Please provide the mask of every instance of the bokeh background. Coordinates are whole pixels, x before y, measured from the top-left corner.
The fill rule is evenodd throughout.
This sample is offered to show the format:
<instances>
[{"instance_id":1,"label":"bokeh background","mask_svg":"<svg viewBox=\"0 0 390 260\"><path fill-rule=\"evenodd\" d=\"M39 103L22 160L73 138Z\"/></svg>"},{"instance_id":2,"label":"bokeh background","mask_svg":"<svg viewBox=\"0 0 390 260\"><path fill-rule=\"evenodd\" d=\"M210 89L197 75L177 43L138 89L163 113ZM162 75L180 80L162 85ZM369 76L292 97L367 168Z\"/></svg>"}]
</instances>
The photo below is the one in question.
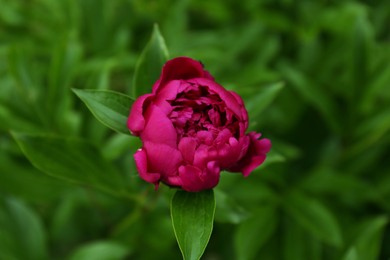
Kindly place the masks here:
<instances>
[{"instance_id":1,"label":"bokeh background","mask_svg":"<svg viewBox=\"0 0 390 260\"><path fill-rule=\"evenodd\" d=\"M369 260L390 258L390 107L390 10L388 1L272 0L179 0L142 1L138 0L0 0L0 260L57 259L182 259L171 226L168 203L173 191L163 186L155 193L152 185L142 182L135 171L132 155L141 144L134 138L116 133L100 124L77 97L71 92L71 88L109 89L132 94L132 79L137 59L150 37L154 23L158 23L172 57L186 55L202 61L218 82L242 95L249 111L252 130L260 131L274 143L267 162L246 179L236 174L224 173L217 189L217 210L214 231L203 259L228 259L313 260L320 259ZM77 185L53 178L33 167L10 134L23 133L79 138L91 143L107 162L126 179L128 197L111 196L84 185ZM81 154L75 165L83 164L84 160Z\"/></svg>"}]
</instances>

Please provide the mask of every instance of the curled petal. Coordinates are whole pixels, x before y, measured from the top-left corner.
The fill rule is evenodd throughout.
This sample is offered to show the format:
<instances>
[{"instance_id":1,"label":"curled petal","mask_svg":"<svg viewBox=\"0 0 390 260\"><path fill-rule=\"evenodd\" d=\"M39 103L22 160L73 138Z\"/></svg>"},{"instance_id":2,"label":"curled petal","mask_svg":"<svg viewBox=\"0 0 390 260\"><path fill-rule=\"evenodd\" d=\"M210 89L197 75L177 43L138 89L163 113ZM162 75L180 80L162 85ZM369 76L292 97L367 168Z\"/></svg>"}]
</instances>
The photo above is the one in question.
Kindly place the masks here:
<instances>
[{"instance_id":1,"label":"curled petal","mask_svg":"<svg viewBox=\"0 0 390 260\"><path fill-rule=\"evenodd\" d=\"M200 85L201 86L207 86L211 92L217 93L222 100L226 103L226 106L230 108L236 116L238 116L241 120L241 107L234 95L232 94L220 85L213 81L205 78L196 78L194 79L188 80L188 82Z\"/></svg>"},{"instance_id":2,"label":"curled petal","mask_svg":"<svg viewBox=\"0 0 390 260\"><path fill-rule=\"evenodd\" d=\"M235 138L233 137L229 137L229 142L218 148L218 159L221 169L227 169L234 165L234 164L242 158L243 154L245 154L247 150L248 146L247 142L250 141L245 138L241 138L239 141Z\"/></svg>"},{"instance_id":3,"label":"curled petal","mask_svg":"<svg viewBox=\"0 0 390 260\"><path fill-rule=\"evenodd\" d=\"M207 162L211 160L217 159L217 150L212 147L211 147L204 145L200 145L196 151L195 152L194 157L194 161L193 165L199 168L203 168L206 167Z\"/></svg>"},{"instance_id":4,"label":"curled petal","mask_svg":"<svg viewBox=\"0 0 390 260\"><path fill-rule=\"evenodd\" d=\"M151 171L160 173L163 177L176 175L179 166L182 161L182 157L180 152L176 149L172 147L165 144L149 142L144 142L144 148L146 151L148 162L148 169Z\"/></svg>"},{"instance_id":5,"label":"curled petal","mask_svg":"<svg viewBox=\"0 0 390 260\"><path fill-rule=\"evenodd\" d=\"M166 176L164 180L163 179L164 183L165 183L170 186L174 186L181 187L182 185L182 181L180 177L178 176Z\"/></svg>"},{"instance_id":6,"label":"curled petal","mask_svg":"<svg viewBox=\"0 0 390 260\"><path fill-rule=\"evenodd\" d=\"M142 141L147 142L145 141L156 143L162 143L168 145L172 147L177 147L177 134L175 129L172 123L168 118L164 112L158 107L152 104L149 107L145 115L146 123L143 132L140 134Z\"/></svg>"},{"instance_id":7,"label":"curled petal","mask_svg":"<svg viewBox=\"0 0 390 260\"><path fill-rule=\"evenodd\" d=\"M214 141L216 145L224 144L228 142L228 141L232 136L232 134L230 130L226 128L224 129L218 133L218 135L215 140L216 141Z\"/></svg>"},{"instance_id":8,"label":"curled petal","mask_svg":"<svg viewBox=\"0 0 390 260\"><path fill-rule=\"evenodd\" d=\"M205 72L201 63L197 61L187 57L179 57L169 61L165 64L163 68L161 77L158 83L153 86L153 93L157 93L163 88L166 83L172 80L180 79L185 80L194 78L203 77L213 80L210 74L206 70Z\"/></svg>"},{"instance_id":9,"label":"curled petal","mask_svg":"<svg viewBox=\"0 0 390 260\"><path fill-rule=\"evenodd\" d=\"M179 175L182 182L182 188L187 191L192 192L197 192L203 190L210 189L216 186L219 182L220 170L216 162L212 161L207 164L207 167L202 170L198 168L191 165L181 166L179 169Z\"/></svg>"},{"instance_id":10,"label":"curled petal","mask_svg":"<svg viewBox=\"0 0 390 260\"><path fill-rule=\"evenodd\" d=\"M182 155L184 160L187 162L192 164L193 163L195 151L197 147L197 141L193 138L189 137L185 137L181 139L179 143L178 148Z\"/></svg>"},{"instance_id":11,"label":"curled petal","mask_svg":"<svg viewBox=\"0 0 390 260\"><path fill-rule=\"evenodd\" d=\"M144 129L145 123L144 112L144 108L147 104L149 99L154 95L151 94L146 94L141 96L134 102L130 111L130 114L127 121L127 125L129 129L133 135L139 136L140 132Z\"/></svg>"},{"instance_id":12,"label":"curled petal","mask_svg":"<svg viewBox=\"0 0 390 260\"><path fill-rule=\"evenodd\" d=\"M244 124L243 131L244 129L244 133L248 127L248 113L245 107L243 99L237 93L233 91L230 91L230 92L235 98L240 105L241 107L241 119Z\"/></svg>"},{"instance_id":13,"label":"curled petal","mask_svg":"<svg viewBox=\"0 0 390 260\"><path fill-rule=\"evenodd\" d=\"M173 100L175 99L179 91L180 86L181 88L182 82L179 80L174 80L169 82L164 86L164 88L158 93L160 94L156 95L154 101L153 101L155 105L159 107L163 110L165 114L169 114L171 112L172 108L168 101Z\"/></svg>"},{"instance_id":14,"label":"curled petal","mask_svg":"<svg viewBox=\"0 0 390 260\"><path fill-rule=\"evenodd\" d=\"M241 172L245 177L249 175L255 168L262 164L266 157L266 153L268 153L271 147L271 142L267 139L263 139L257 140L261 135L254 132L252 132L247 135L250 137L250 143L247 152L243 158L235 165L228 170L230 171L237 172Z\"/></svg>"},{"instance_id":15,"label":"curled petal","mask_svg":"<svg viewBox=\"0 0 390 260\"><path fill-rule=\"evenodd\" d=\"M147 182L152 183L156 185L158 185L161 175L158 173L153 173L148 171L148 164L147 157L146 153L144 149L140 149L134 154L135 164L136 162L136 167L139 173L141 178Z\"/></svg>"}]
</instances>

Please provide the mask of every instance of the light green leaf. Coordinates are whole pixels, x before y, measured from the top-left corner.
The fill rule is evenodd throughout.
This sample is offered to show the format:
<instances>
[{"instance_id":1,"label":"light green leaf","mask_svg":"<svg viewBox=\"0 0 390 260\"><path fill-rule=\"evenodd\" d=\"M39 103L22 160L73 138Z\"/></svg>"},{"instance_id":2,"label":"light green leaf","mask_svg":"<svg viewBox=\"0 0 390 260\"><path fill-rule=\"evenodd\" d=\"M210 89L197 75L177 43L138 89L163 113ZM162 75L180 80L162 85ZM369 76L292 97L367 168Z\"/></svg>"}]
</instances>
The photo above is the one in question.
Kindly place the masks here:
<instances>
[{"instance_id":1,"label":"light green leaf","mask_svg":"<svg viewBox=\"0 0 390 260\"><path fill-rule=\"evenodd\" d=\"M159 77L161 73L163 66L168 59L169 55L164 39L160 32L157 24L155 24L151 37L148 43L144 49L137 63L134 76L133 83L133 96L137 97L146 93L150 93L153 85Z\"/></svg>"},{"instance_id":2,"label":"light green leaf","mask_svg":"<svg viewBox=\"0 0 390 260\"><path fill-rule=\"evenodd\" d=\"M266 160L254 171L258 171L256 170L261 169L271 164L276 163L285 162L286 160L286 158L284 156L277 152L273 150L271 150L267 155Z\"/></svg>"},{"instance_id":3,"label":"light green leaf","mask_svg":"<svg viewBox=\"0 0 390 260\"><path fill-rule=\"evenodd\" d=\"M358 254L356 248L352 247L353 248L350 248L344 257L343 260L359 260Z\"/></svg>"},{"instance_id":4,"label":"light green leaf","mask_svg":"<svg viewBox=\"0 0 390 260\"><path fill-rule=\"evenodd\" d=\"M12 198L0 198L0 259L15 259L38 260L48 259L47 253L45 233L44 234L43 226L35 212L19 201Z\"/></svg>"},{"instance_id":5,"label":"light green leaf","mask_svg":"<svg viewBox=\"0 0 390 260\"><path fill-rule=\"evenodd\" d=\"M238 228L234 238L234 242L235 250L237 255L237 259L248 260L255 259L256 254L261 248L273 233L275 230L277 222L275 207L269 205L265 205L260 208L256 210L252 217L242 223Z\"/></svg>"},{"instance_id":6,"label":"light green leaf","mask_svg":"<svg viewBox=\"0 0 390 260\"><path fill-rule=\"evenodd\" d=\"M124 190L124 182L119 174L102 156L99 151L92 145L84 141L68 138L45 136L29 135L14 133L12 134L25 155L36 168L53 177L79 184L91 186L109 193L115 195Z\"/></svg>"},{"instance_id":7,"label":"light green leaf","mask_svg":"<svg viewBox=\"0 0 390 260\"><path fill-rule=\"evenodd\" d=\"M134 101L129 96L122 94L118 92L105 90L87 90L73 89L76 95L84 102L95 117L102 123L108 127L118 132L126 134L130 134L130 133L127 127L127 118L129 114L130 109Z\"/></svg>"},{"instance_id":8,"label":"light green leaf","mask_svg":"<svg viewBox=\"0 0 390 260\"><path fill-rule=\"evenodd\" d=\"M204 252L210 238L213 227L214 216L215 212L215 199L213 190L209 190L193 193L179 190L174 195L171 202L171 214L174 231L177 240L184 259L187 260L198 260Z\"/></svg>"},{"instance_id":9,"label":"light green leaf","mask_svg":"<svg viewBox=\"0 0 390 260\"><path fill-rule=\"evenodd\" d=\"M130 250L123 245L112 241L100 241L96 242L93 242L82 246L75 251L68 260L88 260L92 259L97 260L108 260L106 259L115 260L119 260L124 259L129 254Z\"/></svg>"},{"instance_id":10,"label":"light green leaf","mask_svg":"<svg viewBox=\"0 0 390 260\"><path fill-rule=\"evenodd\" d=\"M382 236L387 223L388 223L388 218L384 216L379 216L368 221L364 223L353 245L349 249L344 256L344 260L374 260L378 259L379 254L382 242Z\"/></svg>"},{"instance_id":11,"label":"light green leaf","mask_svg":"<svg viewBox=\"0 0 390 260\"><path fill-rule=\"evenodd\" d=\"M300 225L316 237L334 246L338 247L342 245L342 238L340 228L335 218L331 212L319 201L308 197L303 194L297 192L293 192L288 195L284 200L284 206L289 215Z\"/></svg>"}]
</instances>

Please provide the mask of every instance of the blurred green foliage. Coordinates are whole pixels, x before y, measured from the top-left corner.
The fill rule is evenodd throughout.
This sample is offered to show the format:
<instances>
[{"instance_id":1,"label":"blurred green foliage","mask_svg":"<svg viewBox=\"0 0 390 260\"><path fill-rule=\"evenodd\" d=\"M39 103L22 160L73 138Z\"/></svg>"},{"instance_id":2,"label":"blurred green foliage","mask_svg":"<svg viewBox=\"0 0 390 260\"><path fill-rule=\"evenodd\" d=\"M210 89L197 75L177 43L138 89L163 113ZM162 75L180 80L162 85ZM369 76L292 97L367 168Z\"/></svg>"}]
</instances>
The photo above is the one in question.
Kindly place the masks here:
<instances>
[{"instance_id":1,"label":"blurred green foliage","mask_svg":"<svg viewBox=\"0 0 390 260\"><path fill-rule=\"evenodd\" d=\"M102 0L0 0L0 259L181 259L171 225L168 206L172 191L163 186L155 193L152 186L140 181L131 156L140 145L137 139L115 132L100 124L70 89L85 89L114 90L129 94L134 93L133 78L137 59L151 34L154 22L159 24L171 57L186 55L202 61L219 83L243 96L251 117L251 129L259 131L274 143L266 164L246 179L236 174L224 173L216 191L217 199L216 224L203 259L269 259L302 260L330 259L361 260L390 259L390 227L388 223L390 208L390 40L389 35L390 9L386 0L370 1L216 0L180 1ZM63 173L79 180L76 185L48 176L45 172L55 176ZM95 170L107 183L107 187L100 187L89 179ZM46 157L49 162L44 168L34 168L34 158ZM109 195L112 189L121 191L114 196ZM58 140L67 140L66 144L58 145ZM14 139L27 145L19 147Z\"/></svg>"}]
</instances>

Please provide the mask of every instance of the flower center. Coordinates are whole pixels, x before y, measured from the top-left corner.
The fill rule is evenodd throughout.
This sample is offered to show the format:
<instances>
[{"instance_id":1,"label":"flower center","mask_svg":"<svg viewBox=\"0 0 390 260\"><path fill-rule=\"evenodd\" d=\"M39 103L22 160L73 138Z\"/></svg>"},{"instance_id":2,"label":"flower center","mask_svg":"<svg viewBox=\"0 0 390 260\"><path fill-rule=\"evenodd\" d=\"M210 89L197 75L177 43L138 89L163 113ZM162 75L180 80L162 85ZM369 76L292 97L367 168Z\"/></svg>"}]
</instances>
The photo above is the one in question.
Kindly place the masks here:
<instances>
[{"instance_id":1,"label":"flower center","mask_svg":"<svg viewBox=\"0 0 390 260\"><path fill-rule=\"evenodd\" d=\"M177 95L175 99L169 102L173 109L169 116L178 134L179 138L190 136L194 137L200 131L207 131L212 134L213 140L217 137L219 132L227 128L234 136L238 135L238 121L236 117L230 109L226 105L219 95L210 91L208 87L195 85L191 85L182 92Z\"/></svg>"}]
</instances>

